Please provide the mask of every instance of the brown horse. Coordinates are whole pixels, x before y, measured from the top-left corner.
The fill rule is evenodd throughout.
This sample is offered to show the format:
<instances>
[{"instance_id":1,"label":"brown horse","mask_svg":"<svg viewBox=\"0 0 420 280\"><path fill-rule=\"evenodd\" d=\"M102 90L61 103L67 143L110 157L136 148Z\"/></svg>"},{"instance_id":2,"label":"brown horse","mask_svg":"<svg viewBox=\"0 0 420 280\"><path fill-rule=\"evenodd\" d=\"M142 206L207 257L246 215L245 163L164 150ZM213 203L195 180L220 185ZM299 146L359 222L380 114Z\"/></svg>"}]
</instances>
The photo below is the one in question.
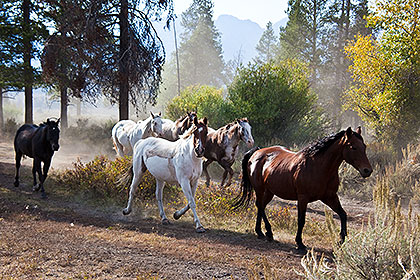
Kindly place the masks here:
<instances>
[{"instance_id":1,"label":"brown horse","mask_svg":"<svg viewBox=\"0 0 420 280\"><path fill-rule=\"evenodd\" d=\"M360 126L354 133L350 127L346 130L324 138L302 150L296 153L279 146L268 147L263 149L255 148L246 153L242 161L243 177L241 186L242 194L238 197L234 207L238 208L249 204L253 188L256 193L256 205L258 210L255 230L259 238L265 238L261 228L261 220L264 219L267 240L273 240L273 235L270 224L265 213L265 207L272 199L274 195L287 200L297 200L298 216L298 228L295 240L299 249L306 249L301 236L305 221L306 210L308 203L320 200L328 206L339 215L341 222L341 241L343 242L347 234L347 216L340 203L337 193L339 185L338 168L344 160L358 170L362 177L367 178L372 172L372 168L366 155L366 146L363 141Z\"/></svg>"},{"instance_id":2,"label":"brown horse","mask_svg":"<svg viewBox=\"0 0 420 280\"><path fill-rule=\"evenodd\" d=\"M251 148L254 144L254 140L251 133L251 127L247 119L248 118L241 118L214 131L210 131L207 135L207 139L205 149L205 155L206 160L203 165L203 172L206 177L206 184L210 185L210 176L206 168L214 161L217 161L224 169L224 171L221 186L223 186L228 174L229 176L226 186L229 186L234 172L231 166L233 165L238 149L239 142L242 140Z\"/></svg>"},{"instance_id":3,"label":"brown horse","mask_svg":"<svg viewBox=\"0 0 420 280\"><path fill-rule=\"evenodd\" d=\"M187 112L187 114L179 118L174 122L172 120L168 119L162 119L162 132L160 136L160 137L170 141L175 141L179 139L182 134L186 131L193 125L193 121L197 116L198 115L194 112Z\"/></svg>"}]
</instances>

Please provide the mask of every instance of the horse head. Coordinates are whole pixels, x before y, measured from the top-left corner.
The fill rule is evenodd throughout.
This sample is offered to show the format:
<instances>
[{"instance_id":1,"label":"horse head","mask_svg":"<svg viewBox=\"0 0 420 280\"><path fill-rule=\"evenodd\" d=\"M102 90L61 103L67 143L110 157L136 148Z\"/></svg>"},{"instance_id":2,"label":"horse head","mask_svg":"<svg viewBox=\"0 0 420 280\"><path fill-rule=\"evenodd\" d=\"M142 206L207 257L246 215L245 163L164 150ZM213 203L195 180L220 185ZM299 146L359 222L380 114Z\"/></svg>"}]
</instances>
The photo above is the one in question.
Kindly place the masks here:
<instances>
[{"instance_id":1,"label":"horse head","mask_svg":"<svg viewBox=\"0 0 420 280\"><path fill-rule=\"evenodd\" d=\"M155 133L159 136L161 136L163 133L162 129L162 125L161 112L158 113L160 114L156 114L156 115L151 112L150 111L151 117L151 131Z\"/></svg>"},{"instance_id":2,"label":"horse head","mask_svg":"<svg viewBox=\"0 0 420 280\"><path fill-rule=\"evenodd\" d=\"M54 151L58 151L59 147L59 135L60 131L58 126L59 124L60 119L58 119L55 121L49 118L48 118L46 123L45 129L46 127L46 139L49 143L51 145L51 149Z\"/></svg>"},{"instance_id":3,"label":"horse head","mask_svg":"<svg viewBox=\"0 0 420 280\"><path fill-rule=\"evenodd\" d=\"M371 165L367 157L366 152L366 146L361 135L361 129L359 126L354 133L350 126L345 132L344 138L342 143L344 144L343 157L345 161L351 165L357 170L358 170L362 177L366 178L370 176L373 170Z\"/></svg>"},{"instance_id":4,"label":"horse head","mask_svg":"<svg viewBox=\"0 0 420 280\"><path fill-rule=\"evenodd\" d=\"M194 151L197 157L202 157L204 154L205 149L205 145L207 137L208 129L207 124L207 119L205 116L203 120L198 120L197 117L194 117L193 122L194 127L193 132L193 139Z\"/></svg>"},{"instance_id":5,"label":"horse head","mask_svg":"<svg viewBox=\"0 0 420 280\"><path fill-rule=\"evenodd\" d=\"M251 127L246 117L241 119L237 119L236 121L239 125L239 131L240 139L246 143L249 148L250 148L254 145L254 141L253 137L251 133Z\"/></svg>"}]
</instances>

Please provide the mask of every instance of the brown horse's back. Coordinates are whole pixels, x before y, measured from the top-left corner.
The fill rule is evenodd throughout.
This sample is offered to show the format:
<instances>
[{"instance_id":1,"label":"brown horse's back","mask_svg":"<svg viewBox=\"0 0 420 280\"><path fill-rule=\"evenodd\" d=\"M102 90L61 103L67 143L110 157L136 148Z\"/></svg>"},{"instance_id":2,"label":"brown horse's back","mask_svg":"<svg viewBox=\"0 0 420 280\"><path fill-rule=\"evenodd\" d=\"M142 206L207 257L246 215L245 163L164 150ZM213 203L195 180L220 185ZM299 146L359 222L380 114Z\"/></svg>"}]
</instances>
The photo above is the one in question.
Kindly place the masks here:
<instances>
[{"instance_id":1,"label":"brown horse's back","mask_svg":"<svg viewBox=\"0 0 420 280\"><path fill-rule=\"evenodd\" d=\"M262 191L267 190L279 197L283 199L292 200L297 200L297 191L294 176L301 161L301 157L299 154L292 152L281 146L274 146L272 147L264 148L257 151L253 154L248 163L248 169L252 186L258 191Z\"/></svg>"}]
</instances>

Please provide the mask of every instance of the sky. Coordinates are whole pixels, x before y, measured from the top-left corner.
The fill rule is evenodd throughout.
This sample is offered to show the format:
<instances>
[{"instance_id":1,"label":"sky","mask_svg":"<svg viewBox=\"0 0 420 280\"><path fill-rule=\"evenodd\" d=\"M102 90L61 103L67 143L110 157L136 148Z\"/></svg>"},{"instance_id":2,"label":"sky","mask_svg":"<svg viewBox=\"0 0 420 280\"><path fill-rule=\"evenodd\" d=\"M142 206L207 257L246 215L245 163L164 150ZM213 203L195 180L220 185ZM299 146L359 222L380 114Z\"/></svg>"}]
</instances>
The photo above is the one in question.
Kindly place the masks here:
<instances>
[{"instance_id":1,"label":"sky","mask_svg":"<svg viewBox=\"0 0 420 280\"><path fill-rule=\"evenodd\" d=\"M259 24L263 29L270 20L273 24L287 16L285 12L287 8L288 0L213 0L214 6L214 19L223 14L228 14L244 20L248 19ZM192 4L192 0L174 0L174 6L175 12L178 16Z\"/></svg>"}]
</instances>

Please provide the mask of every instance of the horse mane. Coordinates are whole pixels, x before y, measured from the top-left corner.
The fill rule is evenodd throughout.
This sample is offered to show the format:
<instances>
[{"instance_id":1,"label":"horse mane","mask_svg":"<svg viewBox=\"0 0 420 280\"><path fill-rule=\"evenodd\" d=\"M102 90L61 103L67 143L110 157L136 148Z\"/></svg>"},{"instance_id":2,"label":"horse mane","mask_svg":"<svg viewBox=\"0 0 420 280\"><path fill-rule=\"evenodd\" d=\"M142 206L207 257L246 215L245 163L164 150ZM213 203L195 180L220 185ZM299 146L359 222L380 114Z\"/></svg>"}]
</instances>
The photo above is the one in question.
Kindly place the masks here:
<instances>
[{"instance_id":1,"label":"horse mane","mask_svg":"<svg viewBox=\"0 0 420 280\"><path fill-rule=\"evenodd\" d=\"M313 156L322 152L326 150L334 143L339 139L340 139L344 136L345 132L345 130L343 130L335 134L331 134L327 136L308 146L300 151L306 156ZM359 134L353 131L353 135L362 140L363 140L362 136Z\"/></svg>"},{"instance_id":2,"label":"horse mane","mask_svg":"<svg viewBox=\"0 0 420 280\"><path fill-rule=\"evenodd\" d=\"M235 122L237 121L232 121L234 122L229 123L224 126L223 126L216 130L216 132L215 132L217 136L219 144L220 143L222 143L225 136L226 135L229 133L230 129L236 125L237 126L239 126L240 125Z\"/></svg>"},{"instance_id":3,"label":"horse mane","mask_svg":"<svg viewBox=\"0 0 420 280\"><path fill-rule=\"evenodd\" d=\"M195 128L196 130L196 126L194 125L193 124L190 128L181 135L179 135L179 138L182 139L187 139L193 134L194 130Z\"/></svg>"}]
</instances>

